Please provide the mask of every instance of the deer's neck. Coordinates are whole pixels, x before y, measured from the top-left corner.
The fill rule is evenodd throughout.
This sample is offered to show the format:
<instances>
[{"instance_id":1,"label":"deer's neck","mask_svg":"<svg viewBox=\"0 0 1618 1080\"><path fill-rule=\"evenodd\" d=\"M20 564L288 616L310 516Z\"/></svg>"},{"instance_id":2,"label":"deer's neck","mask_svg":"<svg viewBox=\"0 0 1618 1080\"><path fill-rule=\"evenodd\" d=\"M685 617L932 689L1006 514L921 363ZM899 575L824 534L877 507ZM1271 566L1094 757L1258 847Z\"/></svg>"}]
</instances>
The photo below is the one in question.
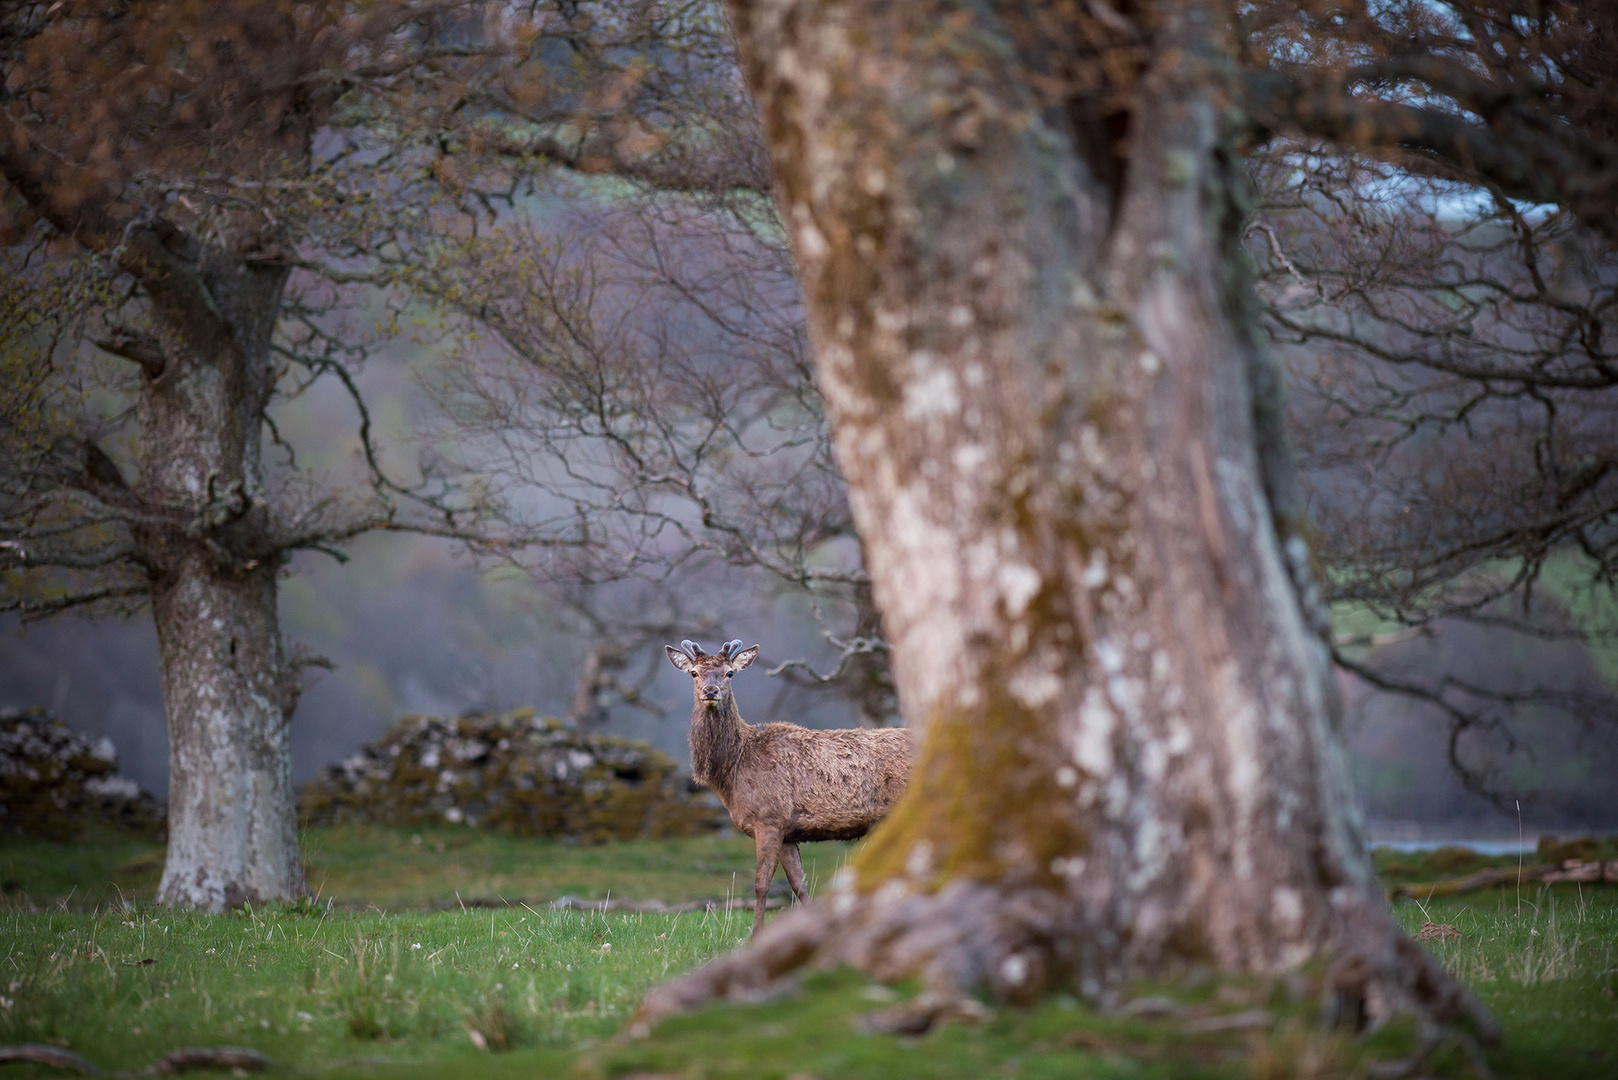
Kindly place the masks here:
<instances>
[{"instance_id":1,"label":"deer's neck","mask_svg":"<svg viewBox=\"0 0 1618 1080\"><path fill-rule=\"evenodd\" d=\"M699 700L694 707L690 732L693 778L716 791L722 801L728 801L734 771L741 754L749 727L743 720L731 694L726 693L717 704L712 705Z\"/></svg>"}]
</instances>

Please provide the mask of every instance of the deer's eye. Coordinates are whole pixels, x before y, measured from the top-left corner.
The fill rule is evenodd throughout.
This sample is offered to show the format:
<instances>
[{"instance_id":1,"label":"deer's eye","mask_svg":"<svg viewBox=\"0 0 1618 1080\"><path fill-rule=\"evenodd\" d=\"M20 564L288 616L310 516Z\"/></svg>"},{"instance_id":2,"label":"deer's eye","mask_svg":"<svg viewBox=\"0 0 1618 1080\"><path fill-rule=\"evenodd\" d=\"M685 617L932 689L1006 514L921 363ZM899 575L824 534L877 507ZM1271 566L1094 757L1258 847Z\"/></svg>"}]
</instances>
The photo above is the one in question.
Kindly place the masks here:
<instances>
[{"instance_id":1,"label":"deer's eye","mask_svg":"<svg viewBox=\"0 0 1618 1080\"><path fill-rule=\"evenodd\" d=\"M727 671L725 674L725 678L729 679L733 676L734 672L732 671Z\"/></svg>"}]
</instances>

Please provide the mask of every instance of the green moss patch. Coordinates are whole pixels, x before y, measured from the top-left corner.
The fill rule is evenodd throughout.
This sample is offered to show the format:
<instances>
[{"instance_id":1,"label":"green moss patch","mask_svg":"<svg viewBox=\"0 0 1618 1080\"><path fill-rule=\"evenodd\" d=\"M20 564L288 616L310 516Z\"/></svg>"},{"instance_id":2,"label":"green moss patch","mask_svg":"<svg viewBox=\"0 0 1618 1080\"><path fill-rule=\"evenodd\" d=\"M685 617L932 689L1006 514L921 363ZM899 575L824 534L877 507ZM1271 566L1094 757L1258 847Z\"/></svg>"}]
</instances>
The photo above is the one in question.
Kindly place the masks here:
<instances>
[{"instance_id":1,"label":"green moss patch","mask_svg":"<svg viewBox=\"0 0 1618 1080\"><path fill-rule=\"evenodd\" d=\"M886 881L911 875L910 860L918 845L927 844L934 883L961 878L1036 884L1050 889L1062 886L1051 867L1053 859L1083 853L1087 848L1087 836L1062 810L1072 802L1058 787L1052 761L1060 758L1040 717L1002 689L990 688L984 705L962 713L941 708L929 725L906 791L855 861L860 887L870 892Z\"/></svg>"}]
</instances>

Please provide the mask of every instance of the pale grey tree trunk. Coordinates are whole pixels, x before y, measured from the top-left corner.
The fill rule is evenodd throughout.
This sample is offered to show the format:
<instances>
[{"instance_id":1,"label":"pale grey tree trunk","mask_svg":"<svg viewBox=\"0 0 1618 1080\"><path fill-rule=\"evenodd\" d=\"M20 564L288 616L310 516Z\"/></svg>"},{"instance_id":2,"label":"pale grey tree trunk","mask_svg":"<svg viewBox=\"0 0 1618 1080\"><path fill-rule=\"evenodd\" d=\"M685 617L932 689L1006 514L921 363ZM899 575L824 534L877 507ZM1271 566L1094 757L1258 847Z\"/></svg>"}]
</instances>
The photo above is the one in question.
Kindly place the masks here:
<instances>
[{"instance_id":1,"label":"pale grey tree trunk","mask_svg":"<svg viewBox=\"0 0 1618 1080\"><path fill-rule=\"evenodd\" d=\"M610 713L603 700L603 695L612 685L610 671L622 667L622 649L617 643L605 640L597 640L588 652L578 674L568 714L570 722L581 731L598 730L610 719Z\"/></svg>"},{"instance_id":2,"label":"pale grey tree trunk","mask_svg":"<svg viewBox=\"0 0 1618 1080\"><path fill-rule=\"evenodd\" d=\"M297 838L283 657L276 617L275 568L268 565L240 575L223 574L199 559L179 568L172 582L154 589L153 610L159 636L170 748L169 836L167 857L157 899L163 903L217 910L250 902L294 898L304 892Z\"/></svg>"},{"instance_id":3,"label":"pale grey tree trunk","mask_svg":"<svg viewBox=\"0 0 1618 1080\"><path fill-rule=\"evenodd\" d=\"M159 640L170 749L169 842L159 902L210 909L298 896L305 892L297 839L288 724L296 696L296 681L286 662L277 617L276 574L283 560L273 545L259 459L262 416L275 382L269 344L287 275L285 269L203 257L193 277L149 280L161 370L144 374L138 408L142 458L137 490L147 506L161 506L186 522L185 528L134 529L152 581L152 607Z\"/></svg>"},{"instance_id":4,"label":"pale grey tree trunk","mask_svg":"<svg viewBox=\"0 0 1618 1080\"><path fill-rule=\"evenodd\" d=\"M1142 64L1129 96L1130 153L1116 156L1103 91L1046 99L1061 41L1013 32L994 11L944 6L768 0L733 6L737 36L777 169L780 210L796 244L825 398L892 655L904 716L923 736L911 787L829 901L781 919L754 946L650 995L647 1016L758 987L806 963L852 962L884 978L920 974L939 994L978 987L1015 1001L1067 986L1103 999L1124 981L1209 963L1226 972L1276 974L1320 958L1344 1007L1375 1019L1402 1008L1489 1020L1391 921L1373 875L1343 761L1338 705L1300 538L1290 461L1280 437L1273 364L1254 335L1238 248L1240 166L1228 140L1225 5L1177 0L1135 6Z\"/></svg>"}]
</instances>

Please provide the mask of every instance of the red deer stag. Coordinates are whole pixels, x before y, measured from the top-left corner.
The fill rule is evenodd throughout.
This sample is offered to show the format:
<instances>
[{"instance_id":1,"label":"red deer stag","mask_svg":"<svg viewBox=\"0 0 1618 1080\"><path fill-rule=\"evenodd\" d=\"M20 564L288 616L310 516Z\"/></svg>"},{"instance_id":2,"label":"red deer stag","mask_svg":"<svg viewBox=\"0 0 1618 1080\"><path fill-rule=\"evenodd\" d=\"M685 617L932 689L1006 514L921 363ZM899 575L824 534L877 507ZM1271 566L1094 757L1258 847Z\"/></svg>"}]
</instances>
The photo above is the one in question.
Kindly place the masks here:
<instances>
[{"instance_id":1,"label":"red deer stag","mask_svg":"<svg viewBox=\"0 0 1618 1080\"><path fill-rule=\"evenodd\" d=\"M798 845L804 842L860 838L883 817L904 790L911 764L912 740L906 729L858 729L814 730L787 723L751 726L741 718L732 692L731 677L754 661L760 647L743 648L738 638L709 655L689 639L665 648L671 663L694 679L694 706L690 731L693 777L716 792L737 828L756 841L754 934L762 924L767 891L778 862L784 865L791 890L801 903L809 899Z\"/></svg>"}]
</instances>

